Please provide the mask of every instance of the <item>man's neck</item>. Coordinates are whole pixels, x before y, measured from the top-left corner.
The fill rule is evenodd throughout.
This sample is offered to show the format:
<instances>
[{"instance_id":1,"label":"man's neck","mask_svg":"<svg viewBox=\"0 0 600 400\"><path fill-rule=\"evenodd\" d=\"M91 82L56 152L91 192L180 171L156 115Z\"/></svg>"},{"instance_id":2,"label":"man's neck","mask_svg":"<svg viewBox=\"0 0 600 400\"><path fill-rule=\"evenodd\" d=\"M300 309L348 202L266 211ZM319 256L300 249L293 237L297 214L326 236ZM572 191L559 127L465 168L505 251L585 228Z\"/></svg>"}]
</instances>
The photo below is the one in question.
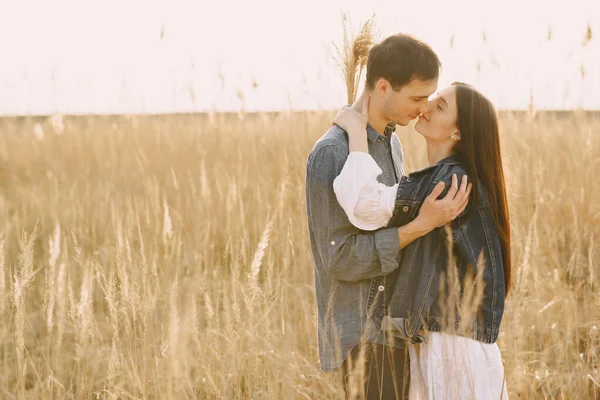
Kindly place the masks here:
<instances>
[{"instance_id":1,"label":"man's neck","mask_svg":"<svg viewBox=\"0 0 600 400\"><path fill-rule=\"evenodd\" d=\"M384 134L386 126L392 121L386 120L377 109L373 105L373 98L371 98L371 105L369 111L368 119L368 123L380 134ZM366 91L363 91L359 98L354 103L356 106L358 111L361 111L361 107L364 100L370 93Z\"/></svg>"}]
</instances>

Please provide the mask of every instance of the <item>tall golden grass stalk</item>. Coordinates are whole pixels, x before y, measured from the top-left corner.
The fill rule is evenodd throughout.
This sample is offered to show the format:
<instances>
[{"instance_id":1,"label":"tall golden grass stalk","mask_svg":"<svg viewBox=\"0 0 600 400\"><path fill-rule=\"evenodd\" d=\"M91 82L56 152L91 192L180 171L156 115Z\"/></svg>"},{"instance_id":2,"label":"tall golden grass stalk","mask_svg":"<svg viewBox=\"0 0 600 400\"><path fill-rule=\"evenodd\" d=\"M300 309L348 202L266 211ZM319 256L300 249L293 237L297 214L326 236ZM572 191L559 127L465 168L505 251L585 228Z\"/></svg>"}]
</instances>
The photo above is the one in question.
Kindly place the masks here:
<instances>
[{"instance_id":1,"label":"tall golden grass stalk","mask_svg":"<svg viewBox=\"0 0 600 400\"><path fill-rule=\"evenodd\" d=\"M347 101L349 105L355 101L359 87L360 79L365 68L366 68L369 52L374 43L374 15L364 23L358 34L354 35L351 28L348 15L342 13L343 37L343 46L341 50L334 42L337 53L336 61L342 72L347 89Z\"/></svg>"},{"instance_id":2,"label":"tall golden grass stalk","mask_svg":"<svg viewBox=\"0 0 600 400\"><path fill-rule=\"evenodd\" d=\"M249 277L251 282L258 286L258 280L262 263L266 248L268 247L270 234L273 227L273 218L270 218L267 223L264 230L259 243L251 264Z\"/></svg>"},{"instance_id":3,"label":"tall golden grass stalk","mask_svg":"<svg viewBox=\"0 0 600 400\"><path fill-rule=\"evenodd\" d=\"M46 328L48 333L51 334L53 330L54 315L55 311L56 289L55 291L56 283L56 266L58 258L60 255L60 246L61 240L60 225L56 223L53 235L48 239L49 255L49 267L45 272L45 283L46 281L44 296L44 304L43 308L46 315Z\"/></svg>"},{"instance_id":4,"label":"tall golden grass stalk","mask_svg":"<svg viewBox=\"0 0 600 400\"><path fill-rule=\"evenodd\" d=\"M25 324L27 319L26 306L26 298L27 292L38 270L34 270L34 244L37 233L37 228L30 234L22 232L20 243L20 251L18 257L17 268L13 275L12 288L14 312L14 333L17 364L17 389L21 397L25 392L25 380L27 364L26 358L27 352L25 345Z\"/></svg>"},{"instance_id":5,"label":"tall golden grass stalk","mask_svg":"<svg viewBox=\"0 0 600 400\"><path fill-rule=\"evenodd\" d=\"M4 254L5 238L4 231L0 233L0 318L3 317L7 307L7 302L9 299L9 295L7 292L7 276L5 268L5 252Z\"/></svg>"}]
</instances>

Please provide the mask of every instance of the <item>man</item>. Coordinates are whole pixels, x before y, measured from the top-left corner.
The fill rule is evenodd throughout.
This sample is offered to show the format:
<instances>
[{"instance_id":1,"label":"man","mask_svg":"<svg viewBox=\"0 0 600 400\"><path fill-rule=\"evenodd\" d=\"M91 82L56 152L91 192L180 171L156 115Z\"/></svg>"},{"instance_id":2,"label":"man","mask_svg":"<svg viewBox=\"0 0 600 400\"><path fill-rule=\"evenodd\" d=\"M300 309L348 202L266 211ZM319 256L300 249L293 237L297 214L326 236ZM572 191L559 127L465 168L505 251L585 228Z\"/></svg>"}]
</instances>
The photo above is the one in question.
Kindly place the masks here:
<instances>
[{"instance_id":1,"label":"man","mask_svg":"<svg viewBox=\"0 0 600 400\"><path fill-rule=\"evenodd\" d=\"M316 143L308 158L306 176L306 203L310 240L314 263L316 296L318 308L319 352L321 367L324 371L342 370L347 395L382 399L408 398L409 371L406 341L385 336L380 329L381 320L385 313L386 297L398 268L401 255L398 228L385 228L372 232L362 231L352 225L337 200L333 188L333 181L340 172L348 155L348 136L339 126L333 126ZM407 35L397 33L372 48L368 56L366 89L356 103L360 105L366 96L370 97L367 131L369 151L383 172L377 179L382 183L392 187L404 173L402 166L402 151L399 140L393 132L396 124L405 126L426 109L429 98L437 88L440 64L438 57L429 46ZM459 206L466 195L466 183L459 189L455 184L444 199L429 202L421 208L420 213L432 229L450 222L463 210ZM415 237L423 236L426 230L416 228L410 233ZM435 200L442 191L437 191L429 196Z\"/></svg>"}]
</instances>

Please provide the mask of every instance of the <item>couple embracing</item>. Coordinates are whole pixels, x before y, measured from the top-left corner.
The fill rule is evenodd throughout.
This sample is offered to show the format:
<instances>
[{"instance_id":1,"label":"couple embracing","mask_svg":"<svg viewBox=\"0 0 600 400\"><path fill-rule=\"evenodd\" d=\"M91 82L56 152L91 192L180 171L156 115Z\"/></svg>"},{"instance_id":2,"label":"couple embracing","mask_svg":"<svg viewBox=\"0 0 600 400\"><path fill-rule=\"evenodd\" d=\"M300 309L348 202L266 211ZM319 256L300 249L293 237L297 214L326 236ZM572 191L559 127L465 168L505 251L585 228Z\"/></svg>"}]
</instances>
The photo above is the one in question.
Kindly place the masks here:
<instances>
[{"instance_id":1,"label":"couple embracing","mask_svg":"<svg viewBox=\"0 0 600 400\"><path fill-rule=\"evenodd\" d=\"M511 276L510 227L496 110L487 98L469 85L457 82L438 91L439 58L428 45L408 35L396 34L373 46L368 55L365 90L354 105L343 108L334 118L332 127L318 140L308 157L306 175L306 205L318 310L318 336L320 364L323 371L340 371L347 398L390 399L508 399L504 370L497 341ZM415 130L426 139L429 166L406 175L404 170L402 145L394 132L396 125L406 126L415 119Z\"/></svg>"}]
</instances>

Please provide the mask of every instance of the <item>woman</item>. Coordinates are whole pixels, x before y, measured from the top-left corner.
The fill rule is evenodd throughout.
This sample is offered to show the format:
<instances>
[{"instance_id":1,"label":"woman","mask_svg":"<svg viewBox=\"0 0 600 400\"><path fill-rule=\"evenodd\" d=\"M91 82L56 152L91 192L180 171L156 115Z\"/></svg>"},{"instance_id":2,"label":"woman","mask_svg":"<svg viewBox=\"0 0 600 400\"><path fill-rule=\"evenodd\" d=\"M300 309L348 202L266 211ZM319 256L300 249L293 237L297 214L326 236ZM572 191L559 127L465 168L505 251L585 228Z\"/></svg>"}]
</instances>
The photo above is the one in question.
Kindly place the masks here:
<instances>
[{"instance_id":1,"label":"woman","mask_svg":"<svg viewBox=\"0 0 600 400\"><path fill-rule=\"evenodd\" d=\"M369 155L365 129L368 112L368 98L363 105L362 114L351 108L343 109L333 120L349 134L350 154L340 174L334 182L334 189L339 202L353 224L362 230L404 225L418 217L418 209L434 186L443 181L448 188L453 175L468 175L473 188L468 207L452 224L451 230L439 228L411 242L400 240L403 250L399 274L382 321L382 329L391 334L410 339L411 376L410 395L412 399L458 398L463 399L507 399L502 361L496 341L504 308L504 300L509 290L511 265L509 219L496 111L490 101L470 86L462 83L454 83L429 102L428 111L420 115L414 129L426 139L430 166L402 178L399 184L389 187L376 182L381 170ZM471 303L472 313L465 312L465 301Z\"/></svg>"}]
</instances>

